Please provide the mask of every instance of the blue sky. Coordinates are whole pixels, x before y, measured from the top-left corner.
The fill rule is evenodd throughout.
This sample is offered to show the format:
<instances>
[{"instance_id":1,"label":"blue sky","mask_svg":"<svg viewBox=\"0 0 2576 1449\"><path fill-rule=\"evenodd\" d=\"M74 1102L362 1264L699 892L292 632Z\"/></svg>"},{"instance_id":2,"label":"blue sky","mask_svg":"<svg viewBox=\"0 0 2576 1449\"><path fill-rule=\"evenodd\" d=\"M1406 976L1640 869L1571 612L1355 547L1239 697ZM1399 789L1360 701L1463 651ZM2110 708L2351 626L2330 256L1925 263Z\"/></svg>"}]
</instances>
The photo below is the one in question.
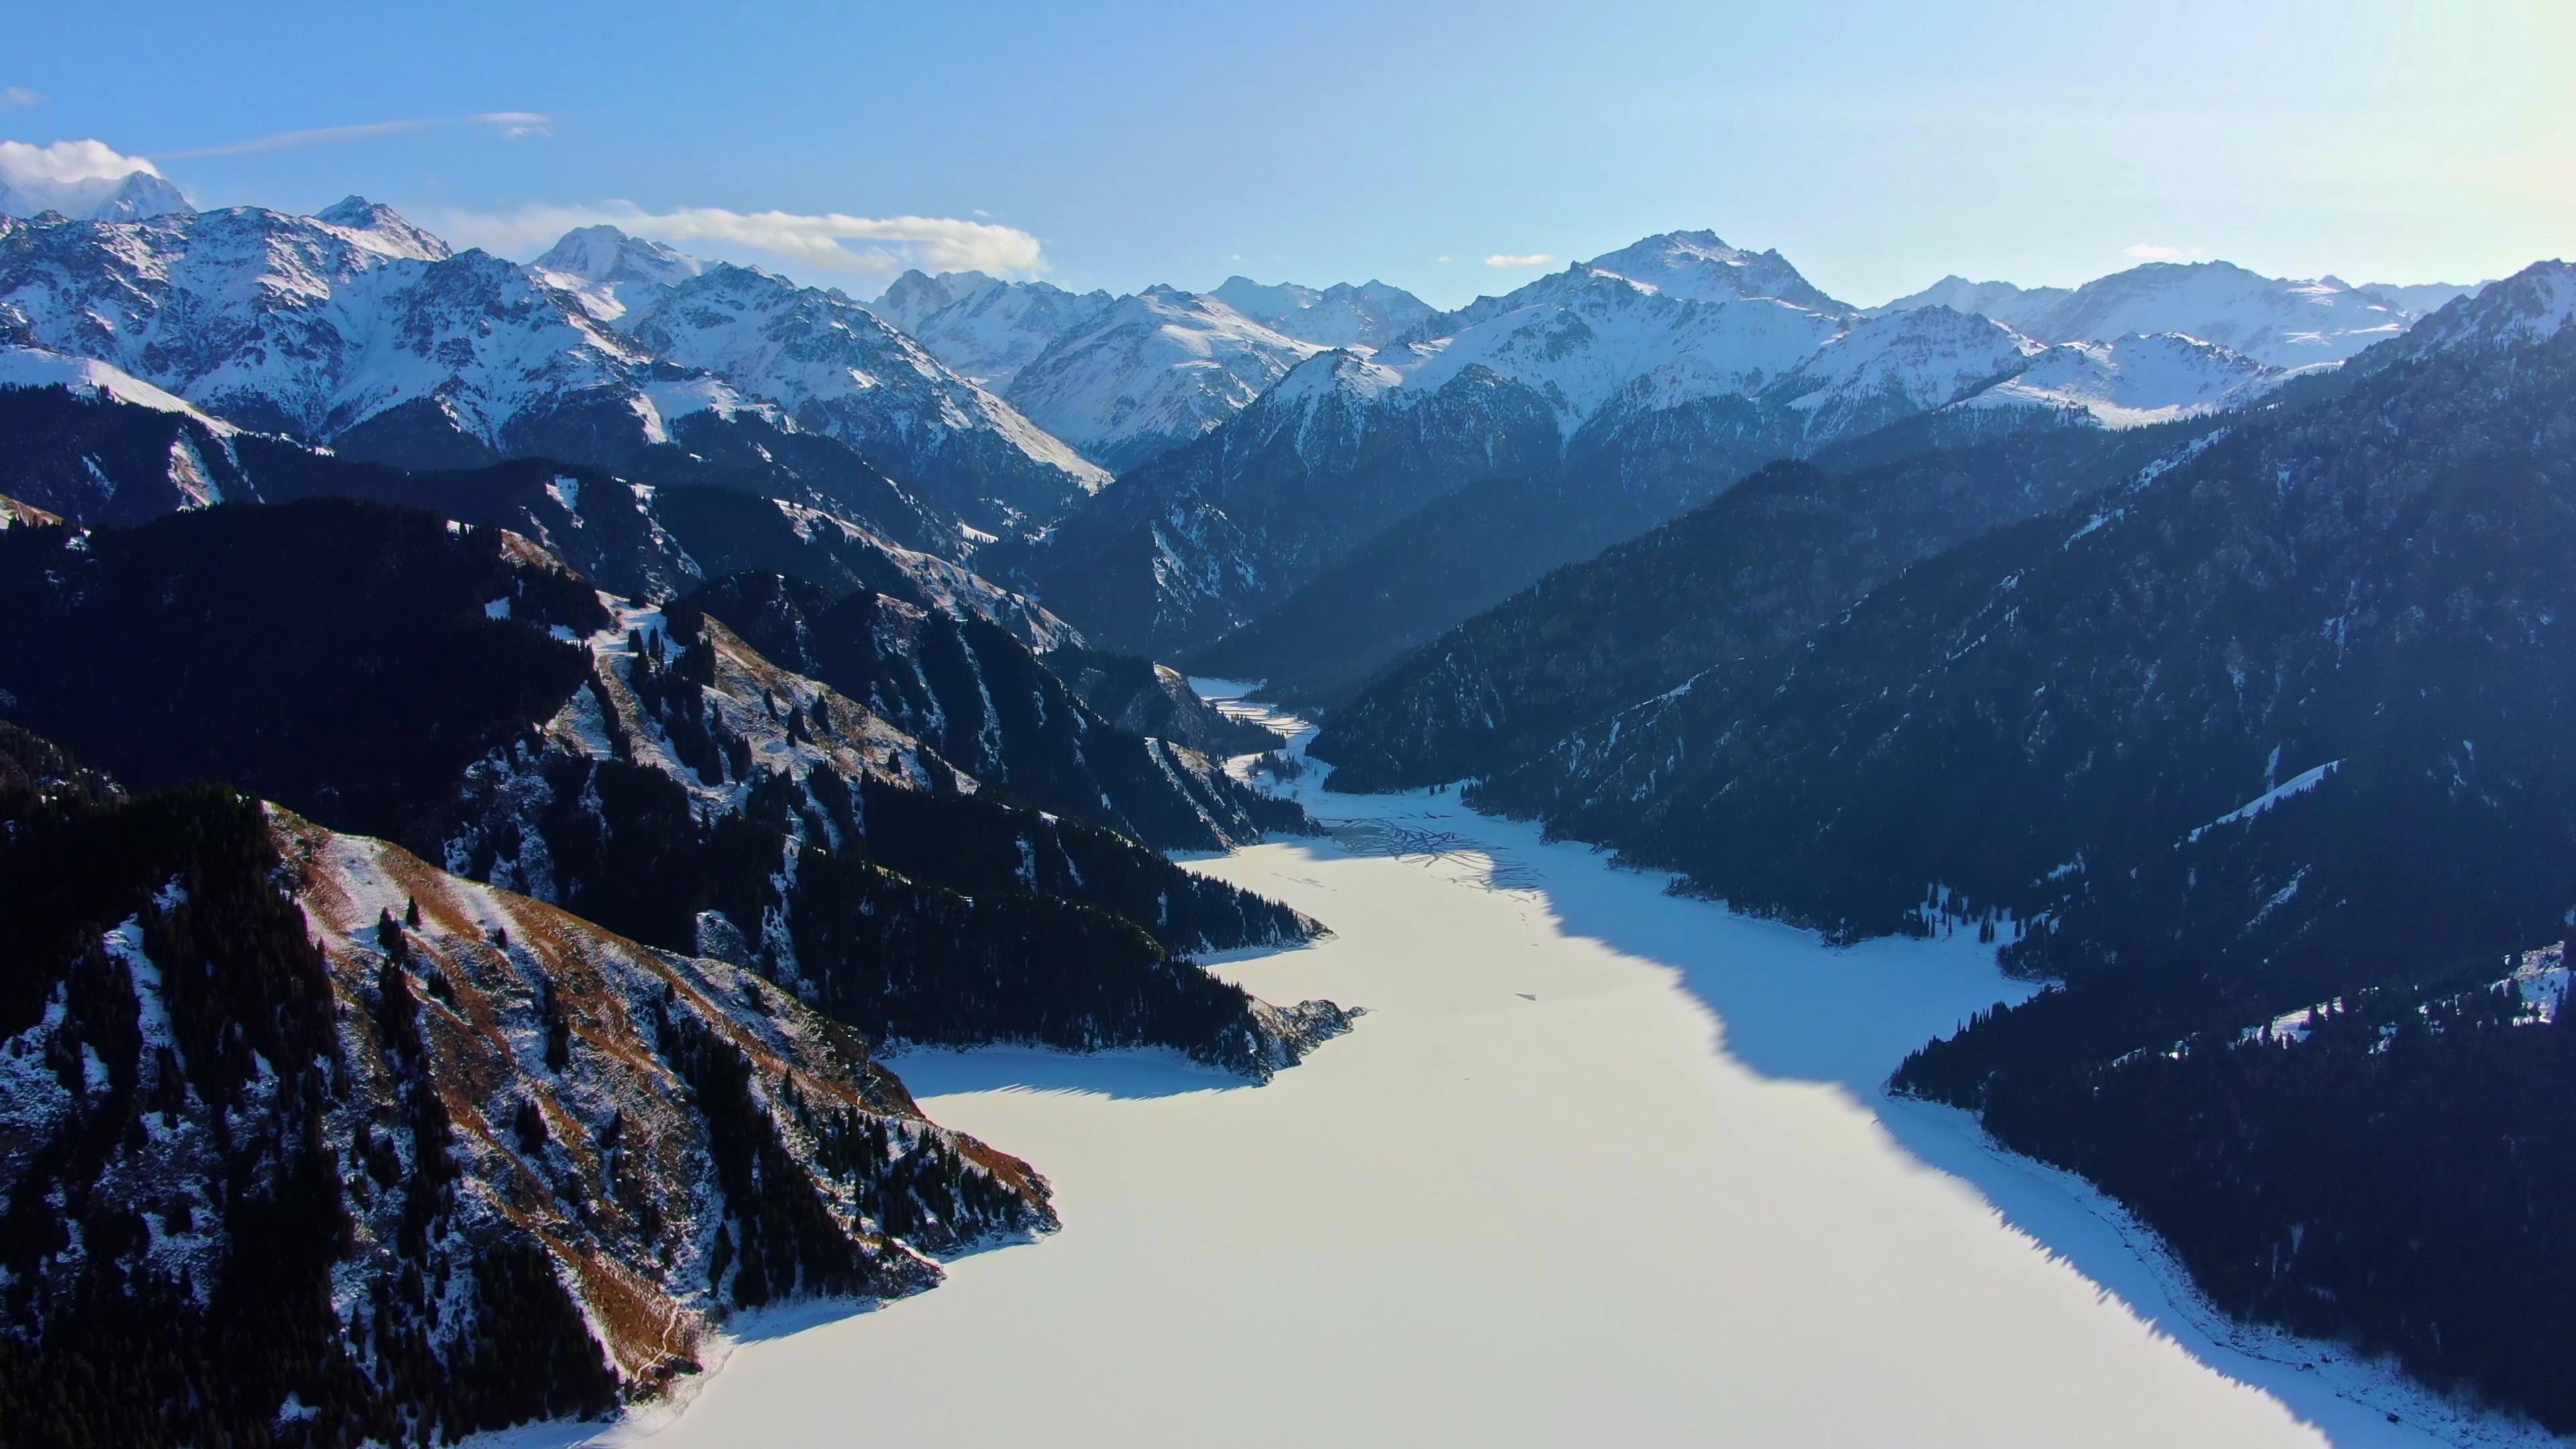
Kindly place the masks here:
<instances>
[{"instance_id":1,"label":"blue sky","mask_svg":"<svg viewBox=\"0 0 2576 1449\"><path fill-rule=\"evenodd\" d=\"M523 256L560 222L632 212L692 250L753 260L871 297L900 262L987 259L1080 287L1211 286L1231 272L1314 283L1382 277L1450 305L1662 229L1707 226L1738 246L1778 248L1825 290L1866 305L1951 273L2072 284L2151 256L2224 257L2267 272L2373 281L2469 280L2576 248L2576 5L2466 0L2444 5L2219 3L1720 5L769 5L749 14L623 0L615 5L44 5L20 7L0 70L0 136L35 145L88 137L153 163L200 202L312 210L354 190L390 202L434 229ZM284 134L374 128L210 155Z\"/></svg>"}]
</instances>

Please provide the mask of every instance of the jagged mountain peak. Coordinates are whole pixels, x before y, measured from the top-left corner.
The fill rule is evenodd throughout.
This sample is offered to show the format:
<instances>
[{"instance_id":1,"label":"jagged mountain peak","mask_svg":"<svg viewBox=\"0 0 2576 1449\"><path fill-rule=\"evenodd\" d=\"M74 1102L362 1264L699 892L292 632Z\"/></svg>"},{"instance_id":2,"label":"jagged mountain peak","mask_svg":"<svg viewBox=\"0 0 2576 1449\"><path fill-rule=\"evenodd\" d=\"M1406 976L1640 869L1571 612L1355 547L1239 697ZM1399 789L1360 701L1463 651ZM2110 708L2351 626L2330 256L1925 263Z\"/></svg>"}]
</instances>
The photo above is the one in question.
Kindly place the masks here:
<instances>
[{"instance_id":1,"label":"jagged mountain peak","mask_svg":"<svg viewBox=\"0 0 2576 1449\"><path fill-rule=\"evenodd\" d=\"M2292 367L2318 362L2337 362L2405 330L2414 316L2381 296L2327 279L2272 279L2226 260L2150 262L2088 282L2048 306L2013 319L2016 326L2048 342L2109 341L2138 334L2179 333L2228 346L2266 365Z\"/></svg>"},{"instance_id":2,"label":"jagged mountain peak","mask_svg":"<svg viewBox=\"0 0 2576 1449\"><path fill-rule=\"evenodd\" d=\"M353 194L313 215L314 219L350 236L362 248L386 257L432 261L443 260L454 254L448 243L410 222L389 206Z\"/></svg>"},{"instance_id":3,"label":"jagged mountain peak","mask_svg":"<svg viewBox=\"0 0 2576 1449\"><path fill-rule=\"evenodd\" d=\"M1266 285L1236 274L1208 295L1289 337L1326 346L1380 346L1434 315L1433 308L1407 291L1375 279L1362 284L1339 283L1320 289L1293 283Z\"/></svg>"},{"instance_id":4,"label":"jagged mountain peak","mask_svg":"<svg viewBox=\"0 0 2576 1449\"><path fill-rule=\"evenodd\" d=\"M630 235L609 224L598 224L569 231L529 266L541 281L573 294L593 317L614 323L648 302L653 291L680 283L704 270L707 264L659 242Z\"/></svg>"},{"instance_id":5,"label":"jagged mountain peak","mask_svg":"<svg viewBox=\"0 0 2576 1449\"><path fill-rule=\"evenodd\" d=\"M1960 312L1979 314L2011 326L2070 295L2070 289L2059 287L2024 288L2012 282L1996 280L1975 283L1953 272L1926 288L1869 310L1869 315L1876 316L1931 307L1947 307Z\"/></svg>"},{"instance_id":6,"label":"jagged mountain peak","mask_svg":"<svg viewBox=\"0 0 2576 1449\"><path fill-rule=\"evenodd\" d=\"M195 210L178 188L146 165L120 175L60 180L25 174L0 177L0 213L38 219L50 214L69 220L117 222Z\"/></svg>"},{"instance_id":7,"label":"jagged mountain peak","mask_svg":"<svg viewBox=\"0 0 2576 1449\"><path fill-rule=\"evenodd\" d=\"M2576 267L2563 260L2549 259L2535 263L2512 276L2450 301L2400 339L2373 350L2368 359L2376 364L2383 352L2390 358L2415 357L2466 346L2501 347L2548 341L2576 319Z\"/></svg>"},{"instance_id":8,"label":"jagged mountain peak","mask_svg":"<svg viewBox=\"0 0 2576 1449\"><path fill-rule=\"evenodd\" d=\"M1656 234L1581 264L1586 270L1614 275L1670 295L1697 301L1772 298L1837 316L1857 311L1817 289L1775 250L1751 252L1729 245L1710 229Z\"/></svg>"},{"instance_id":9,"label":"jagged mountain peak","mask_svg":"<svg viewBox=\"0 0 2576 1449\"><path fill-rule=\"evenodd\" d=\"M939 311L1006 283L978 270L947 271L934 276L915 268L904 271L875 301L865 304L873 311L906 332L917 332L921 324Z\"/></svg>"},{"instance_id":10,"label":"jagged mountain peak","mask_svg":"<svg viewBox=\"0 0 2576 1449\"><path fill-rule=\"evenodd\" d=\"M1016 374L1006 394L1030 419L1115 473L1214 430L1319 347L1268 328L1214 297L1158 284L1104 305L1082 325L1056 339Z\"/></svg>"},{"instance_id":11,"label":"jagged mountain peak","mask_svg":"<svg viewBox=\"0 0 2576 1449\"><path fill-rule=\"evenodd\" d=\"M2098 425L2115 429L2150 425L2237 406L2282 384L2299 370L2271 366L2226 346L2180 333L2136 334L2103 342L2062 342L2037 353L2020 373L1954 405L1962 409L2037 407L2076 410Z\"/></svg>"}]
</instances>

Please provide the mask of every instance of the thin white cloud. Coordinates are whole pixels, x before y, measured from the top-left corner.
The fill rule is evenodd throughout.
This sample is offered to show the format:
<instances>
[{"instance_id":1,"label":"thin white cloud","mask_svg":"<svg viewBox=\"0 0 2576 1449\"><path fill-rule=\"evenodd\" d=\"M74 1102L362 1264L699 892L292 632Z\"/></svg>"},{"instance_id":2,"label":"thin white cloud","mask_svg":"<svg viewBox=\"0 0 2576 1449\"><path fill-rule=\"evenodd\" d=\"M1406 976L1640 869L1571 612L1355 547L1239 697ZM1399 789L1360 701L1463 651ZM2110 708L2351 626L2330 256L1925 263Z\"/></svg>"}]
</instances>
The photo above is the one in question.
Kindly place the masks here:
<instances>
[{"instance_id":1,"label":"thin white cloud","mask_svg":"<svg viewBox=\"0 0 2576 1449\"><path fill-rule=\"evenodd\" d=\"M0 141L0 180L61 184L118 178L138 172L159 176L152 162L142 157L122 155L98 140L92 140L59 141L43 147L16 141Z\"/></svg>"},{"instance_id":2,"label":"thin white cloud","mask_svg":"<svg viewBox=\"0 0 2576 1449\"><path fill-rule=\"evenodd\" d=\"M1441 264L1448 264L1454 262L1454 257L1447 254L1437 256L1436 261Z\"/></svg>"},{"instance_id":3,"label":"thin white cloud","mask_svg":"<svg viewBox=\"0 0 2576 1449\"><path fill-rule=\"evenodd\" d=\"M0 89L0 106L11 107L30 107L43 104L48 98L43 94L25 87L13 85Z\"/></svg>"},{"instance_id":4,"label":"thin white cloud","mask_svg":"<svg viewBox=\"0 0 2576 1449\"><path fill-rule=\"evenodd\" d=\"M506 111L436 119L410 119L298 130L212 147L164 153L163 159L188 159L235 156L368 139L380 136L458 125L489 125L508 139L551 134L552 118L542 113Z\"/></svg>"},{"instance_id":5,"label":"thin white cloud","mask_svg":"<svg viewBox=\"0 0 2576 1449\"><path fill-rule=\"evenodd\" d=\"M687 208L653 213L631 203L613 202L598 206L533 206L506 213L449 212L437 218L437 229L451 240L509 256L538 252L571 229L602 223L665 242L756 252L793 267L845 273L886 274L917 266L933 271L960 270L1036 274L1046 266L1041 240L1026 231L989 222L913 216L870 218L837 213L810 215L777 211L742 213L720 208Z\"/></svg>"},{"instance_id":6,"label":"thin white cloud","mask_svg":"<svg viewBox=\"0 0 2576 1449\"><path fill-rule=\"evenodd\" d=\"M2125 255L2143 261L2174 261L2203 258L2206 254L2205 249L2198 247L2185 248L2140 242L2125 248Z\"/></svg>"},{"instance_id":7,"label":"thin white cloud","mask_svg":"<svg viewBox=\"0 0 2576 1449\"><path fill-rule=\"evenodd\" d=\"M1557 259L1549 254L1494 254L1484 258L1484 265L1494 268L1527 268L1552 264Z\"/></svg>"}]
</instances>

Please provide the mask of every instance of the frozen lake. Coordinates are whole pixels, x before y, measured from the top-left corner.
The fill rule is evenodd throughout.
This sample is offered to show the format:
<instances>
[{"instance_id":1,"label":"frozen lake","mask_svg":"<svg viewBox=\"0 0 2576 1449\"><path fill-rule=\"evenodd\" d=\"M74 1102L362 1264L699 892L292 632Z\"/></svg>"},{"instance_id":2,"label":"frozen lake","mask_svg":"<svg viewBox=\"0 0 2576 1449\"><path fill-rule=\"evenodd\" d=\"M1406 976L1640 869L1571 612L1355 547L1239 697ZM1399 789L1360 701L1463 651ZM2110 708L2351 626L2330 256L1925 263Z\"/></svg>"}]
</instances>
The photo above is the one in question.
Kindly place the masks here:
<instances>
[{"instance_id":1,"label":"frozen lake","mask_svg":"<svg viewBox=\"0 0 2576 1449\"><path fill-rule=\"evenodd\" d=\"M1441 796L1339 797L1308 793L1333 838L1269 844L1194 867L1295 904L1335 929L1324 944L1218 963L1256 993L1281 1002L1319 995L1369 1009L1355 1030L1265 1087L1244 1087L1161 1055L1082 1058L1014 1050L906 1055L895 1063L934 1116L1032 1160L1054 1182L1065 1227L1050 1239L962 1258L938 1290L871 1312L810 1308L756 1321L686 1409L594 1433L598 1442L704 1445L2420 1444L2518 1439L2507 1425L2458 1418L2366 1369L2294 1341L2229 1333L2181 1291L2159 1253L2077 1182L1991 1150L1961 1113L1884 1099L1877 1085L1905 1051L2014 988L1970 938L1825 951L1805 934L1736 917Z\"/></svg>"}]
</instances>

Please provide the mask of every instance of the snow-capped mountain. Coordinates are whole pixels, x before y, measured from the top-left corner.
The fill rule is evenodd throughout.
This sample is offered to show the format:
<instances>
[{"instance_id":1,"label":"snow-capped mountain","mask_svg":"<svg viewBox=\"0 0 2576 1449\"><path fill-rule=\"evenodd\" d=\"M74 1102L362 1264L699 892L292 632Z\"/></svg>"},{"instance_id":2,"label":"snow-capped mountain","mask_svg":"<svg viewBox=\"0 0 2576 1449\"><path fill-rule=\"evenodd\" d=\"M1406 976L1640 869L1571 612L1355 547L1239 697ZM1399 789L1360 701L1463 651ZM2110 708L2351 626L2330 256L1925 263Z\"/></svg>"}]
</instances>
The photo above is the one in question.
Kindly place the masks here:
<instances>
[{"instance_id":1,"label":"snow-capped mountain","mask_svg":"<svg viewBox=\"0 0 2576 1449\"><path fill-rule=\"evenodd\" d=\"M456 255L383 209L351 197L318 217L292 217L256 208L170 214L132 223L0 224L0 336L106 362L238 424L367 450L369 438L446 432L460 440L450 456L511 452L515 434L541 417L621 390L643 356L514 265L479 251Z\"/></svg>"},{"instance_id":2,"label":"snow-capped mountain","mask_svg":"<svg viewBox=\"0 0 2576 1449\"><path fill-rule=\"evenodd\" d=\"M1005 281L977 271L946 272L933 277L914 269L903 274L869 307L969 379L997 392L1006 391L1018 372L1058 338L1092 320L1114 300L1103 290L1078 295L1043 281Z\"/></svg>"},{"instance_id":3,"label":"snow-capped mountain","mask_svg":"<svg viewBox=\"0 0 2576 1449\"><path fill-rule=\"evenodd\" d=\"M2014 324L2042 341L2104 341L2133 335L2173 332L2224 345L2267 365L2281 367L2340 361L2407 328L2414 316L2389 300L2331 277L2303 281L2268 278L2226 262L2150 263L2089 282Z\"/></svg>"},{"instance_id":4,"label":"snow-capped mountain","mask_svg":"<svg viewBox=\"0 0 2576 1449\"><path fill-rule=\"evenodd\" d=\"M1042 598L1106 644L1155 652L1197 647L1281 601L1370 534L1447 495L1489 480L1563 475L1572 494L1637 495L1597 516L1643 527L1779 452L1780 411L1756 401L1849 328L1851 317L1773 254L1741 252L1705 233L1671 233L1603 257L1637 276L1585 263L1421 322L1407 335L1368 354L1342 349L1308 358L1202 443L1147 463L1062 526L1023 565ZM1484 531L1525 526L1563 532L1569 497L1543 510L1497 509L1439 545L1478 573L1476 593L1502 582L1481 576L1486 566L1545 567L1555 556L1522 544L1488 548ZM1662 426L1678 409L1725 404L1678 430ZM1585 436L1601 442L1568 468L1568 448ZM1822 312L1770 293L1819 299L1835 310ZM1654 465L1630 470L1622 459L1652 454Z\"/></svg>"},{"instance_id":5,"label":"snow-capped mountain","mask_svg":"<svg viewBox=\"0 0 2576 1449\"><path fill-rule=\"evenodd\" d=\"M1374 348L1396 338L1433 315L1436 310L1407 291L1376 280L1356 285L1343 283L1320 289L1289 283L1264 285L1237 274L1207 294L1282 335L1324 346Z\"/></svg>"},{"instance_id":6,"label":"snow-capped mountain","mask_svg":"<svg viewBox=\"0 0 2576 1449\"><path fill-rule=\"evenodd\" d=\"M2464 285L2446 283L2400 284L2366 283L2356 290L2378 296L2392 302L2419 319L2428 316L2456 298L2475 294L2490 283L2482 282Z\"/></svg>"},{"instance_id":7,"label":"snow-capped mountain","mask_svg":"<svg viewBox=\"0 0 2576 1449\"><path fill-rule=\"evenodd\" d=\"M2044 342L2107 342L2142 334L2176 333L2229 347L2267 366L2288 368L2343 360L2402 331L2470 288L2445 284L2353 286L2331 276L2310 280L2272 279L2226 262L2150 263L2094 280L2078 288L2021 288L2006 282L1971 283L1955 275L1871 311L1878 316L1935 305L1979 313Z\"/></svg>"},{"instance_id":8,"label":"snow-capped mountain","mask_svg":"<svg viewBox=\"0 0 2576 1449\"><path fill-rule=\"evenodd\" d=\"M2024 288L2007 281L1972 282L1953 273L1922 290L1868 310L1868 315L1876 316L1930 307L1947 307L1960 312L1981 315L2010 326L2018 326L2071 295L2072 289L2061 287Z\"/></svg>"},{"instance_id":9,"label":"snow-capped mountain","mask_svg":"<svg viewBox=\"0 0 2576 1449\"><path fill-rule=\"evenodd\" d=\"M1880 315L1828 341L1767 393L1767 400L1798 415L1801 436L1817 443L1859 434L1902 417L1937 408L2024 370L2044 349L2042 345L1989 318L1939 305Z\"/></svg>"},{"instance_id":10,"label":"snow-capped mountain","mask_svg":"<svg viewBox=\"0 0 2576 1449\"><path fill-rule=\"evenodd\" d=\"M612 226L602 224L572 230L529 266L542 282L575 295L589 314L602 322L616 323L640 302L649 302L659 289L677 284L704 271L705 264L659 242L628 236Z\"/></svg>"},{"instance_id":11,"label":"snow-capped mountain","mask_svg":"<svg viewBox=\"0 0 2576 1449\"><path fill-rule=\"evenodd\" d=\"M643 299L628 294L631 310L620 320L633 344L656 358L709 372L785 408L801 427L839 439L988 532L1015 530L1049 520L1109 476L1001 399L957 374L913 340L855 301L754 268L716 263Z\"/></svg>"},{"instance_id":12,"label":"snow-capped mountain","mask_svg":"<svg viewBox=\"0 0 2576 1449\"><path fill-rule=\"evenodd\" d=\"M576 232L528 269L475 250L459 254L387 208L352 197L310 218L245 207L122 223L0 221L0 341L98 359L234 423L412 467L458 467L535 454L610 467L646 482L720 481L831 508L951 557L972 547L957 518L991 533L1050 518L1106 474L849 300L746 268L708 268L667 248L601 227ZM925 508L948 520L937 543L915 535L911 516ZM884 510L888 486L914 495Z\"/></svg>"},{"instance_id":13,"label":"snow-capped mountain","mask_svg":"<svg viewBox=\"0 0 2576 1449\"><path fill-rule=\"evenodd\" d=\"M0 214L31 218L51 211L76 220L129 221L170 213L184 213L194 209L177 187L148 167L112 177L92 176L58 180L27 168L0 170Z\"/></svg>"},{"instance_id":14,"label":"snow-capped mountain","mask_svg":"<svg viewBox=\"0 0 2576 1449\"><path fill-rule=\"evenodd\" d=\"M1006 395L1028 417L1114 474L1221 426L1297 364L1321 350L1257 323L1220 301L1157 285L1116 301L1053 343L1016 373Z\"/></svg>"},{"instance_id":15,"label":"snow-capped mountain","mask_svg":"<svg viewBox=\"0 0 2576 1449\"><path fill-rule=\"evenodd\" d=\"M2513 347L2548 340L2576 320L2576 267L2558 259L2536 263L2506 279L2487 284L2448 303L2398 340L2356 361L2355 366L2381 367L2393 362L2458 349Z\"/></svg>"},{"instance_id":16,"label":"snow-capped mountain","mask_svg":"<svg viewBox=\"0 0 2576 1449\"><path fill-rule=\"evenodd\" d=\"M2124 337L2107 342L2064 343L2041 351L2015 374L1955 404L1960 410L2042 407L2076 410L2106 428L2135 427L2238 406L2287 380L2299 370L2267 366L2232 349L2176 333Z\"/></svg>"},{"instance_id":17,"label":"snow-capped mountain","mask_svg":"<svg viewBox=\"0 0 2576 1449\"><path fill-rule=\"evenodd\" d=\"M1618 276L1670 296L1703 303L1765 297L1828 315L1847 315L1857 310L1814 287L1774 249L1756 253L1730 246L1710 230L1672 232L1653 236L1580 264L1581 270Z\"/></svg>"}]
</instances>

